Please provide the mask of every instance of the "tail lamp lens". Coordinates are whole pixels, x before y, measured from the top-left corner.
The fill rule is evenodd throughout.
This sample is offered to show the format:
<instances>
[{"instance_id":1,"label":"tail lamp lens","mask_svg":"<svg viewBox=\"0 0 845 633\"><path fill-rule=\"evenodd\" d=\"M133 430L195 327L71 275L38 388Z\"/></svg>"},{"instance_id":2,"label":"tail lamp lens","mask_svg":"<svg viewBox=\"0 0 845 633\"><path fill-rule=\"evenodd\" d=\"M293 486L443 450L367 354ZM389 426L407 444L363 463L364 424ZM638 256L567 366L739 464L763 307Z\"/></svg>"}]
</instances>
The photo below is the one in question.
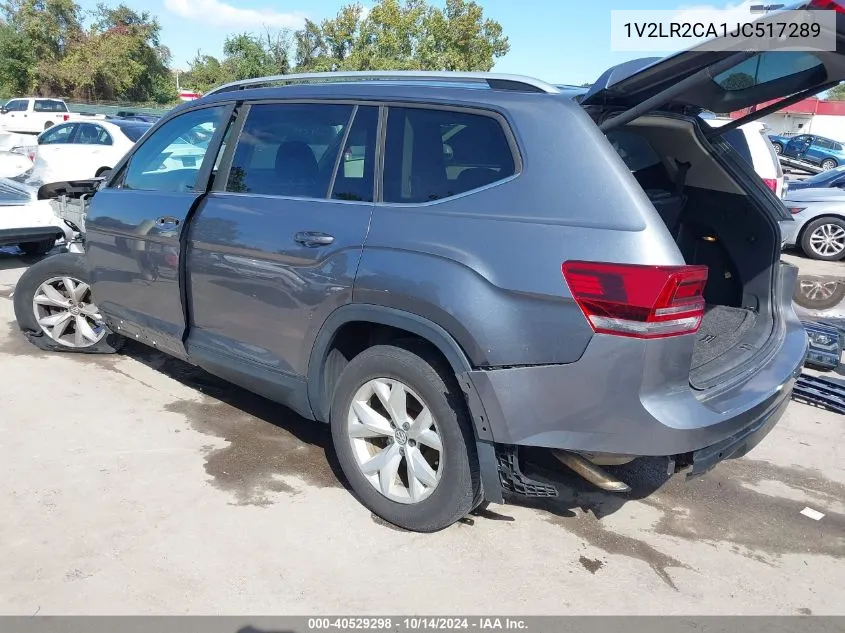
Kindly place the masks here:
<instances>
[{"instance_id":1,"label":"tail lamp lens","mask_svg":"<svg viewBox=\"0 0 845 633\"><path fill-rule=\"evenodd\" d=\"M579 261L569 261L562 264L562 273L574 298L595 332L648 339L674 336L697 332L703 317L705 304L703 296L708 270L706 266L651 266Z\"/></svg>"}]
</instances>

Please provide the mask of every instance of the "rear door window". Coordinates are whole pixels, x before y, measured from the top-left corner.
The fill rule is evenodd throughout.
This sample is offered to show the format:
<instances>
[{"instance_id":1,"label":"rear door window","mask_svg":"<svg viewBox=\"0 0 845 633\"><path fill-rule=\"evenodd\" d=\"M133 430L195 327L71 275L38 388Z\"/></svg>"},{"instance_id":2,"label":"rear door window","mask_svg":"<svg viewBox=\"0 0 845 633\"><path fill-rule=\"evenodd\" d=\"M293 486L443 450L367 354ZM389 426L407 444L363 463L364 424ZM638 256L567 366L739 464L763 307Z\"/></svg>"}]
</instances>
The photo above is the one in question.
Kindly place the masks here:
<instances>
[{"instance_id":1,"label":"rear door window","mask_svg":"<svg viewBox=\"0 0 845 633\"><path fill-rule=\"evenodd\" d=\"M313 198L326 198L342 143L354 109L353 105L321 104L272 103L251 105L235 148L226 188L228 192Z\"/></svg>"},{"instance_id":2,"label":"rear door window","mask_svg":"<svg viewBox=\"0 0 845 633\"><path fill-rule=\"evenodd\" d=\"M371 106L359 106L343 150L332 190L332 199L373 202L376 141L378 125L378 108Z\"/></svg>"},{"instance_id":3,"label":"rear door window","mask_svg":"<svg viewBox=\"0 0 845 633\"><path fill-rule=\"evenodd\" d=\"M64 102L56 100L44 99L36 99L33 108L35 112L42 112L65 113L68 111Z\"/></svg>"},{"instance_id":4,"label":"rear door window","mask_svg":"<svg viewBox=\"0 0 845 633\"><path fill-rule=\"evenodd\" d=\"M112 141L111 137L107 131L101 126L89 123L80 123L78 128L76 137L73 142L77 144L96 145L111 145Z\"/></svg>"},{"instance_id":5,"label":"rear door window","mask_svg":"<svg viewBox=\"0 0 845 633\"><path fill-rule=\"evenodd\" d=\"M385 202L404 203L421 203L450 197L504 180L516 173L516 162L506 134L499 121L491 116L467 112L417 108L391 107L388 116L385 148L383 197Z\"/></svg>"}]
</instances>

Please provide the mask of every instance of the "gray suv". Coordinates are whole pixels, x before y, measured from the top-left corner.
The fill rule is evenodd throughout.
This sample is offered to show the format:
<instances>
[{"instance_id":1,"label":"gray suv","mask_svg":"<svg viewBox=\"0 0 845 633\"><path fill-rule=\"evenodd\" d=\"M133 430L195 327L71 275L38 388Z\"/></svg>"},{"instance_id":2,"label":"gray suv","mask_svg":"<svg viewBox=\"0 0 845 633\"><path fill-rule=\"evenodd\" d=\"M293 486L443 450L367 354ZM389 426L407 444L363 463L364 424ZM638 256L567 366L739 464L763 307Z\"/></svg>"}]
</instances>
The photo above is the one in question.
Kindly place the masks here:
<instances>
[{"instance_id":1,"label":"gray suv","mask_svg":"<svg viewBox=\"0 0 845 633\"><path fill-rule=\"evenodd\" d=\"M785 410L807 349L806 335L791 306L797 269L781 262L778 221L790 218L782 204L720 135L749 118L715 129L701 122L699 111L733 111L782 96L794 99L845 74L836 52L713 53L692 50L660 61L614 67L583 95L523 77L456 73L350 73L262 78L224 86L199 100L179 107L155 125L102 183L91 180L84 255L57 255L35 265L22 278L14 298L19 322L31 341L50 350L112 351L123 337L135 339L293 409L306 418L330 424L337 457L355 495L378 516L404 528L429 532L448 526L484 502L519 496L555 496L555 486L525 475L522 448L548 448L571 468L605 490L627 490L604 466L651 455L667 459L669 471L702 474L721 460L743 455L767 433ZM735 74L750 75L755 87L736 90Z\"/></svg>"}]
</instances>

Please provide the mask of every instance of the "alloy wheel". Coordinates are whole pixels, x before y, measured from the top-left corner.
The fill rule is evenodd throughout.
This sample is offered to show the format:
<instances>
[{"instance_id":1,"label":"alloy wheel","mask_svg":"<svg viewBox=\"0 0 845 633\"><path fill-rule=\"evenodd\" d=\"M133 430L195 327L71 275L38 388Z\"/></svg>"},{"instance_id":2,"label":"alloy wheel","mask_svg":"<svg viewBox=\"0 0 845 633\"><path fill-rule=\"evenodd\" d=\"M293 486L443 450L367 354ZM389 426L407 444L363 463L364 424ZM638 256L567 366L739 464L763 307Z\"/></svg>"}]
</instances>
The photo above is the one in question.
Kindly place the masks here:
<instances>
[{"instance_id":1,"label":"alloy wheel","mask_svg":"<svg viewBox=\"0 0 845 633\"><path fill-rule=\"evenodd\" d=\"M837 224L829 223L817 227L810 236L809 243L813 252L820 256L827 257L832 257L840 254L845 248L845 230Z\"/></svg>"},{"instance_id":2,"label":"alloy wheel","mask_svg":"<svg viewBox=\"0 0 845 633\"><path fill-rule=\"evenodd\" d=\"M105 336L106 332L99 310L93 302L89 285L76 278L64 276L51 278L41 284L36 291L33 300L33 308L36 320L45 335L60 345L72 348L85 348L96 344Z\"/></svg>"},{"instance_id":3,"label":"alloy wheel","mask_svg":"<svg viewBox=\"0 0 845 633\"><path fill-rule=\"evenodd\" d=\"M431 495L440 481L442 473L443 449L440 432L429 407L410 387L395 379L377 378L366 382L354 395L347 416L346 432L351 443L354 459L361 472L373 487L390 500L406 504L418 503Z\"/></svg>"},{"instance_id":4,"label":"alloy wheel","mask_svg":"<svg viewBox=\"0 0 845 633\"><path fill-rule=\"evenodd\" d=\"M804 279L800 281L799 290L802 295L810 301L825 301L831 298L837 289L839 281L825 281Z\"/></svg>"}]
</instances>

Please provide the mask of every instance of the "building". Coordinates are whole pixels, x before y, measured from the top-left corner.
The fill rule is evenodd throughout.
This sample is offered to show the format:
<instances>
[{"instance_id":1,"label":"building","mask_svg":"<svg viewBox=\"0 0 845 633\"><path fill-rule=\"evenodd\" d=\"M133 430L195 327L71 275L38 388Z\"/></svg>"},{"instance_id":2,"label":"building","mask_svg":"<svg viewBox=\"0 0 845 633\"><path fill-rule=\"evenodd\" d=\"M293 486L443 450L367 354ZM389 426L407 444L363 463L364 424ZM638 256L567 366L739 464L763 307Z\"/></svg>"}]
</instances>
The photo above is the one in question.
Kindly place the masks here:
<instances>
[{"instance_id":1,"label":"building","mask_svg":"<svg viewBox=\"0 0 845 633\"><path fill-rule=\"evenodd\" d=\"M759 120L767 125L772 129L773 133L785 135L806 134L814 134L845 143L845 101L831 101L820 99L814 97L803 100L764 117ZM749 113L754 110L750 108L731 113L731 118L736 119ZM758 105L755 109L760 109L776 102L772 101Z\"/></svg>"}]
</instances>

